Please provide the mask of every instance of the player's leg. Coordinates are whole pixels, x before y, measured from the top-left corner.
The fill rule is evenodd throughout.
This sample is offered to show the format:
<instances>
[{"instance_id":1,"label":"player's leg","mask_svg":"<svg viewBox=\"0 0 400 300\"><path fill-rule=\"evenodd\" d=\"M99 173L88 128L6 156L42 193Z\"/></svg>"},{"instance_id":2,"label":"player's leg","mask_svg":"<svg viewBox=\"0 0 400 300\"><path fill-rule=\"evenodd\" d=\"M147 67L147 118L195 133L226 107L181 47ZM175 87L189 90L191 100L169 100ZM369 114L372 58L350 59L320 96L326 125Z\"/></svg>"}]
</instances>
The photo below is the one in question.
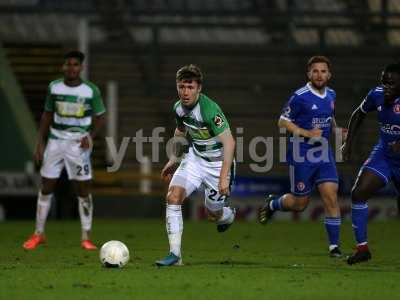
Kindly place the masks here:
<instances>
[{"instance_id":1,"label":"player's leg","mask_svg":"<svg viewBox=\"0 0 400 300\"><path fill-rule=\"evenodd\" d=\"M93 216L93 200L90 191L91 184L91 180L79 180L81 181L73 180L78 200L78 207L81 224L81 247L86 250L93 250L97 249L96 245L92 242L90 236L92 228Z\"/></svg>"},{"instance_id":2,"label":"player's leg","mask_svg":"<svg viewBox=\"0 0 400 300\"><path fill-rule=\"evenodd\" d=\"M186 190L184 187L176 185L170 185L167 193L166 200L166 229L168 237L169 245L169 254L164 258L155 262L157 266L164 266L181 265L182 263L181 245L183 228L182 205L186 196ZM177 179L175 176L175 180Z\"/></svg>"},{"instance_id":3,"label":"player's leg","mask_svg":"<svg viewBox=\"0 0 400 300\"><path fill-rule=\"evenodd\" d=\"M90 150L81 148L79 142L73 140L66 142L64 148L65 166L69 179L73 181L77 196L81 226L81 247L86 250L95 250L97 248L90 239L90 234L92 229L93 211L93 200L90 191L92 177L92 169L90 155L91 154Z\"/></svg>"},{"instance_id":4,"label":"player's leg","mask_svg":"<svg viewBox=\"0 0 400 300\"><path fill-rule=\"evenodd\" d=\"M227 197L219 194L218 191L213 188L205 188L205 205L208 218L211 222L215 222L217 225L217 232L225 232L233 223L235 219L236 209L226 206L226 201Z\"/></svg>"},{"instance_id":5,"label":"player's leg","mask_svg":"<svg viewBox=\"0 0 400 300\"><path fill-rule=\"evenodd\" d=\"M201 184L201 174L197 166L196 158L190 150L174 174L171 180L166 197L166 229L169 241L170 251L166 257L155 262L157 266L169 266L182 264L181 242L182 238L183 228L182 205L186 197L190 196L193 192L195 190L199 188Z\"/></svg>"},{"instance_id":6,"label":"player's leg","mask_svg":"<svg viewBox=\"0 0 400 300\"><path fill-rule=\"evenodd\" d=\"M328 237L329 245L329 253L331 257L341 257L341 252L339 247L340 243L340 228L341 222L340 209L337 198L338 186L338 178L335 161L332 154L329 162L321 164L316 175L315 180L322 199L324 203L325 214L325 218L324 222Z\"/></svg>"},{"instance_id":7,"label":"player's leg","mask_svg":"<svg viewBox=\"0 0 400 300\"><path fill-rule=\"evenodd\" d=\"M219 194L218 187L221 172L222 162L203 162L202 165L204 175L203 182L205 186L205 206L208 217L209 220L216 223L218 232L226 232L233 223L235 218L236 210L226 205L227 197ZM235 176L235 162L233 162L231 168L229 177L230 183L230 189L231 189Z\"/></svg>"},{"instance_id":8,"label":"player's leg","mask_svg":"<svg viewBox=\"0 0 400 300\"><path fill-rule=\"evenodd\" d=\"M27 250L33 250L40 244L45 242L45 227L53 196L57 181L62 171L64 164L62 153L58 140L49 139L44 153L42 166L40 171L41 175L41 186L38 193L36 213L36 219L35 232L29 239L24 242L23 247Z\"/></svg>"},{"instance_id":9,"label":"player's leg","mask_svg":"<svg viewBox=\"0 0 400 300\"><path fill-rule=\"evenodd\" d=\"M297 166L289 165L289 171L291 188L291 192L278 197L271 195L267 197L265 205L259 210L259 222L262 224L266 224L273 216L278 211L290 211L301 212L305 210L309 204L310 198L309 196L312 191L313 184L313 180L316 170L314 166L303 164L298 164Z\"/></svg>"},{"instance_id":10,"label":"player's leg","mask_svg":"<svg viewBox=\"0 0 400 300\"><path fill-rule=\"evenodd\" d=\"M383 160L381 162L372 167L368 164L362 168L353 187L351 195L352 203L352 211L351 215L352 219L352 225L357 245L357 251L347 259L348 264L353 264L369 260L371 256L368 246L367 235L368 211L368 207L367 200L380 189L385 186L389 179L390 174L385 174L385 168L381 168Z\"/></svg>"},{"instance_id":11,"label":"player's leg","mask_svg":"<svg viewBox=\"0 0 400 300\"><path fill-rule=\"evenodd\" d=\"M335 182L323 182L318 185L318 189L320 193L322 199L324 203L325 213L325 218L324 222L328 237L329 243L329 253L331 257L340 257L342 254L339 247L340 245L340 227L341 223L340 208L337 199L338 184Z\"/></svg>"},{"instance_id":12,"label":"player's leg","mask_svg":"<svg viewBox=\"0 0 400 300\"><path fill-rule=\"evenodd\" d=\"M37 203L36 219L35 234L44 234L45 229L45 225L51 205L52 198L56 187L57 182L58 178L51 178L41 177L41 188L39 191Z\"/></svg>"},{"instance_id":13,"label":"player's leg","mask_svg":"<svg viewBox=\"0 0 400 300\"><path fill-rule=\"evenodd\" d=\"M181 256L181 243L183 228L182 205L186 196L186 191L184 187L180 186L170 186L167 193L166 202L166 229L167 231L170 249L170 253L172 253L180 258Z\"/></svg>"}]
</instances>

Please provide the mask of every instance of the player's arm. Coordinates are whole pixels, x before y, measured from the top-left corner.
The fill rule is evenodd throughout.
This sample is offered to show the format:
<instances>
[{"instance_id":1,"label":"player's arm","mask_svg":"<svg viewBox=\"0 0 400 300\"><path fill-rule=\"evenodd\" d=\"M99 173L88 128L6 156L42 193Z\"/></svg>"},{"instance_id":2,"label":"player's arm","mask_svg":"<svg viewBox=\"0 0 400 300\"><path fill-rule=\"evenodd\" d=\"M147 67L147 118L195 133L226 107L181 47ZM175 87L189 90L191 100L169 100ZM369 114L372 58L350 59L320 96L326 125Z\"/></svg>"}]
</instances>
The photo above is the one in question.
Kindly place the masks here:
<instances>
[{"instance_id":1,"label":"player's arm","mask_svg":"<svg viewBox=\"0 0 400 300\"><path fill-rule=\"evenodd\" d=\"M93 116L93 126L88 136L83 137L80 142L81 144L80 146L85 149L88 149L90 146L90 140L92 140L93 141L100 131L104 126L106 122L106 120L105 113L101 113L103 114Z\"/></svg>"},{"instance_id":2,"label":"player's arm","mask_svg":"<svg viewBox=\"0 0 400 300\"><path fill-rule=\"evenodd\" d=\"M183 153L183 147L185 143L182 142L184 138L186 142L185 136L186 138L186 131L185 127L183 127L177 126L175 130L173 139L172 140L172 153L169 154L169 160L164 167L161 172L161 178L166 181L169 181L174 170L176 164L179 160Z\"/></svg>"},{"instance_id":3,"label":"player's arm","mask_svg":"<svg viewBox=\"0 0 400 300\"><path fill-rule=\"evenodd\" d=\"M342 147L342 151L344 160L349 160L351 156L351 154L352 144L357 133L366 115L366 113L362 111L361 107L358 107L352 114L349 121L347 129L347 137L345 142L343 146Z\"/></svg>"},{"instance_id":4,"label":"player's arm","mask_svg":"<svg viewBox=\"0 0 400 300\"><path fill-rule=\"evenodd\" d=\"M176 127L172 143L172 152L169 160L174 163L174 164L178 162L184 151L184 146L183 139L185 139L186 135L186 131L185 127Z\"/></svg>"},{"instance_id":5,"label":"player's arm","mask_svg":"<svg viewBox=\"0 0 400 300\"><path fill-rule=\"evenodd\" d=\"M217 136L223 145L223 162L222 167L220 172L219 189L219 194L228 196L230 191L229 190L229 183L230 179L229 175L233 161L235 148L235 141L233 137L229 128L227 128L220 134Z\"/></svg>"},{"instance_id":6,"label":"player's arm","mask_svg":"<svg viewBox=\"0 0 400 300\"><path fill-rule=\"evenodd\" d=\"M97 136L99 132L104 126L106 122L106 119L105 114L100 114L102 115L98 115L93 118L93 128L90 133L91 138L93 139Z\"/></svg>"},{"instance_id":7,"label":"player's arm","mask_svg":"<svg viewBox=\"0 0 400 300\"><path fill-rule=\"evenodd\" d=\"M55 105L51 93L51 84L49 84L46 95L44 107L44 111L42 114L39 126L39 130L37 140L36 146L35 148L34 159L37 164L40 164L43 159L44 150L45 150L46 139L47 139L52 122L55 109Z\"/></svg>"},{"instance_id":8,"label":"player's arm","mask_svg":"<svg viewBox=\"0 0 400 300\"><path fill-rule=\"evenodd\" d=\"M285 129L294 135L301 136L308 138L316 138L321 137L322 133L322 130L315 128L311 130L307 130L302 128L298 126L290 120L281 116L278 122L278 127L283 128L287 128Z\"/></svg>"},{"instance_id":9,"label":"player's arm","mask_svg":"<svg viewBox=\"0 0 400 300\"><path fill-rule=\"evenodd\" d=\"M105 113L106 111L100 91L97 86L93 85L93 96L92 105L93 113L92 118L93 124L89 133L89 136L85 136L81 139L80 144L81 148L88 149L90 146L90 140L93 140L98 134L105 124L106 120Z\"/></svg>"},{"instance_id":10,"label":"player's arm","mask_svg":"<svg viewBox=\"0 0 400 300\"><path fill-rule=\"evenodd\" d=\"M288 101L284 107L281 115L278 121L278 128L284 128L291 133L296 136L301 136L307 138L316 138L321 137L322 133L321 129L317 129L308 130L300 127L295 124L294 120L303 114L305 107L303 103L304 100L298 95L295 94L290 97Z\"/></svg>"},{"instance_id":11,"label":"player's arm","mask_svg":"<svg viewBox=\"0 0 400 300\"><path fill-rule=\"evenodd\" d=\"M54 112L45 110L42 115L41 117L38 134L34 157L36 163L38 164L42 161L47 137L52 123L53 117Z\"/></svg>"}]
</instances>

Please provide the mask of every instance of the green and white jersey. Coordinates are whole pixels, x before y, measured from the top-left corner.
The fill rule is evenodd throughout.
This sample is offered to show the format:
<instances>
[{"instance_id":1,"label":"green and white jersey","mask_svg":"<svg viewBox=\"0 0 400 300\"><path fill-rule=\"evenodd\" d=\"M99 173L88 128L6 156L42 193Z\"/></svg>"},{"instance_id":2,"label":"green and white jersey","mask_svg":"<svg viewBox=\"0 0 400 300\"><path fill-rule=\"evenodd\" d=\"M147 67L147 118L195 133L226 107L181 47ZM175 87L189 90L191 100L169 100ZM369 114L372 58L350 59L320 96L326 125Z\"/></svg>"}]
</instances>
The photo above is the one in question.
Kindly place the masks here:
<instances>
[{"instance_id":1,"label":"green and white jersey","mask_svg":"<svg viewBox=\"0 0 400 300\"><path fill-rule=\"evenodd\" d=\"M45 111L54 112L53 122L50 129L50 138L59 139L79 139L90 131L92 124L92 115L101 115L106 111L98 87L89 81L84 81L78 86L72 87L65 84L63 79L59 79L49 83L45 106Z\"/></svg>"},{"instance_id":2,"label":"green and white jersey","mask_svg":"<svg viewBox=\"0 0 400 300\"><path fill-rule=\"evenodd\" d=\"M174 111L176 115L176 119L177 127L182 129L186 128L190 138L193 149L195 154L209 161L220 161L223 157L223 146L217 137L220 134L225 130L230 128L227 119L218 105L204 94L200 94L196 105L190 110L181 105L179 99L174 106Z\"/></svg>"}]
</instances>

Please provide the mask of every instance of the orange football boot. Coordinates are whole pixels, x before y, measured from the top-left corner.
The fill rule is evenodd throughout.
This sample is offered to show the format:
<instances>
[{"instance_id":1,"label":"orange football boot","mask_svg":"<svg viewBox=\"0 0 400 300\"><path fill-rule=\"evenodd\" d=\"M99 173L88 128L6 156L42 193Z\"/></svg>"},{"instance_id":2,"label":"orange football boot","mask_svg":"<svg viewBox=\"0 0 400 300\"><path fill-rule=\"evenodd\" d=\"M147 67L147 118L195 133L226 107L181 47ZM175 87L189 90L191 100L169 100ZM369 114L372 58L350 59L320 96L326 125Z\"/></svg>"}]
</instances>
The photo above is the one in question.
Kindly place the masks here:
<instances>
[{"instance_id":1,"label":"orange football boot","mask_svg":"<svg viewBox=\"0 0 400 300\"><path fill-rule=\"evenodd\" d=\"M28 240L24 242L23 247L26 250L34 250L37 246L46 242L46 237L42 234L33 234Z\"/></svg>"},{"instance_id":2,"label":"orange football boot","mask_svg":"<svg viewBox=\"0 0 400 300\"><path fill-rule=\"evenodd\" d=\"M87 239L88 240L82 240L81 245L81 247L85 250L97 250L97 248L95 244L94 245L92 241Z\"/></svg>"}]
</instances>

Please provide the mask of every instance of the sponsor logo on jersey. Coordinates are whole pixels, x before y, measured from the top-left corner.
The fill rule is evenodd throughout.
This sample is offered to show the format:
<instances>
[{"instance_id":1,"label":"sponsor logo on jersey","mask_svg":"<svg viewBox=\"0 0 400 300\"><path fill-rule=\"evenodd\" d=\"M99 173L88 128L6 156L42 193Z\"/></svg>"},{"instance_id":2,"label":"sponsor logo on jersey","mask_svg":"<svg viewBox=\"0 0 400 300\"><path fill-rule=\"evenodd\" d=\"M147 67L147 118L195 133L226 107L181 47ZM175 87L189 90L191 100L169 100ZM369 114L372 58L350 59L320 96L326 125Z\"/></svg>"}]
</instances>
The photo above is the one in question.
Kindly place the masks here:
<instances>
[{"instance_id":1,"label":"sponsor logo on jersey","mask_svg":"<svg viewBox=\"0 0 400 300\"><path fill-rule=\"evenodd\" d=\"M214 124L219 128L220 128L224 125L224 121L222 117L218 114L214 117Z\"/></svg>"},{"instance_id":2,"label":"sponsor logo on jersey","mask_svg":"<svg viewBox=\"0 0 400 300\"><path fill-rule=\"evenodd\" d=\"M304 182L298 182L297 184L297 188L299 191L303 191L305 188L305 186Z\"/></svg>"},{"instance_id":3,"label":"sponsor logo on jersey","mask_svg":"<svg viewBox=\"0 0 400 300\"><path fill-rule=\"evenodd\" d=\"M381 129L384 133L392 135L400 135L400 125L394 124L386 124L380 123Z\"/></svg>"},{"instance_id":4,"label":"sponsor logo on jersey","mask_svg":"<svg viewBox=\"0 0 400 300\"><path fill-rule=\"evenodd\" d=\"M76 100L77 103L82 104L85 102L85 98L83 97L78 96Z\"/></svg>"},{"instance_id":5,"label":"sponsor logo on jersey","mask_svg":"<svg viewBox=\"0 0 400 300\"><path fill-rule=\"evenodd\" d=\"M332 118L333 117L328 117L326 118L313 118L312 120L312 124L314 128L326 128L331 126Z\"/></svg>"}]
</instances>

